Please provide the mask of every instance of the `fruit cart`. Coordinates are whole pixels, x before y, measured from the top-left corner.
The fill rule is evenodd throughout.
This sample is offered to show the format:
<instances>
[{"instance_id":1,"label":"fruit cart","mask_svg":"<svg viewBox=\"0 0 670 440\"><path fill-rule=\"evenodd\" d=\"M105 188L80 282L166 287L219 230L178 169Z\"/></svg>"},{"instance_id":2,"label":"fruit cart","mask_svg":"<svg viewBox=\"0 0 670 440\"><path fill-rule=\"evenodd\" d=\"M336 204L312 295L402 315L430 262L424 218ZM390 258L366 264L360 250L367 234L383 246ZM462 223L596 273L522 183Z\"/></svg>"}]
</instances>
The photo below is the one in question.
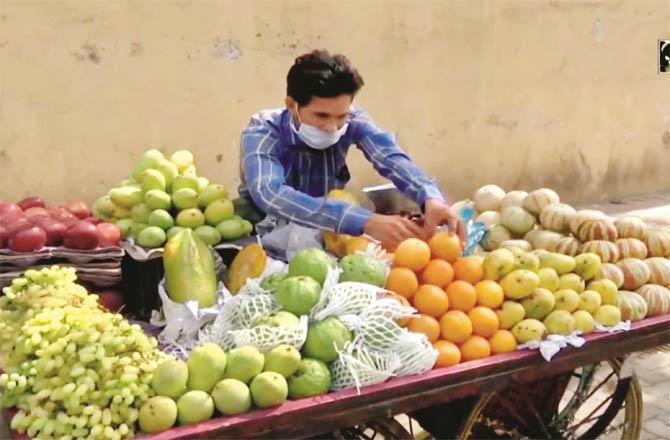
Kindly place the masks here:
<instances>
[{"instance_id":1,"label":"fruit cart","mask_svg":"<svg viewBox=\"0 0 670 440\"><path fill-rule=\"evenodd\" d=\"M269 438L325 437L344 438L413 438L415 425L406 413L469 396L475 396L476 402L467 416L459 419L457 438L599 438L606 432L608 438L639 438L642 419L642 402L639 384L627 359L635 353L670 343L670 314L636 322L630 331L621 333L597 333L586 336L587 344L580 348L563 349L551 362L546 362L537 351L518 351L427 372L423 374L393 379L381 384L362 388L359 394L355 389L289 402L275 408L255 411L238 416L217 418L195 425L183 426L142 438L161 440L196 438ZM12 414L8 412L4 415L10 420Z\"/></svg>"}]
</instances>

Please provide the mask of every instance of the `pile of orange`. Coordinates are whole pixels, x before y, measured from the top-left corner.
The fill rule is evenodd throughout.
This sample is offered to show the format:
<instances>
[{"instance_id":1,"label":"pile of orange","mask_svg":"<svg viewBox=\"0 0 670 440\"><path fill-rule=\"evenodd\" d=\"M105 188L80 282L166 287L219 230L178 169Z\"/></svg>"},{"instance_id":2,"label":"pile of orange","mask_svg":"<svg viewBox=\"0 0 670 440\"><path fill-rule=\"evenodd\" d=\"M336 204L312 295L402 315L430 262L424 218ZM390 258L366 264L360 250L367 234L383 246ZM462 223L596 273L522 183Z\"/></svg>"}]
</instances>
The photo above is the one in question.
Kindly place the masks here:
<instances>
[{"instance_id":1,"label":"pile of orange","mask_svg":"<svg viewBox=\"0 0 670 440\"><path fill-rule=\"evenodd\" d=\"M483 279L483 258L474 256L461 257L462 250L458 237L446 232L438 232L427 242L416 239L405 240L397 248L394 255L393 265L386 282L386 289L395 293L398 299L411 305L420 313L399 323L412 332L425 334L439 353L435 367L445 367L464 361L484 358L493 354L509 352L516 349L516 341L510 331L499 329L499 318L494 310L502 304L504 297L502 287L496 282Z\"/></svg>"}]
</instances>

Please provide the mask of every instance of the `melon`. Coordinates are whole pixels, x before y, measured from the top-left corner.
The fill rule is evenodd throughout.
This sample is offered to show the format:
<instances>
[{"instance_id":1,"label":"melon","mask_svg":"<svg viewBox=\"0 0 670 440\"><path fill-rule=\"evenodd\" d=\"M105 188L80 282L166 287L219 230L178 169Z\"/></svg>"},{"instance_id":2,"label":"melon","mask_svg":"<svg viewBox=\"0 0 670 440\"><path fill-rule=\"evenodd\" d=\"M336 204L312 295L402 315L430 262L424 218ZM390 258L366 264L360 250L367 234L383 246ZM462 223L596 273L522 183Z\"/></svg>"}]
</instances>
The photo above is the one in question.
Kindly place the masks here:
<instances>
[{"instance_id":1,"label":"melon","mask_svg":"<svg viewBox=\"0 0 670 440\"><path fill-rule=\"evenodd\" d=\"M496 211L484 211L480 215L476 217L476 220L485 224L488 229L496 225L500 222L500 213Z\"/></svg>"},{"instance_id":2,"label":"melon","mask_svg":"<svg viewBox=\"0 0 670 440\"><path fill-rule=\"evenodd\" d=\"M513 233L522 236L532 230L536 223L536 219L534 216L524 209L519 207L511 207L505 209L502 213L500 223Z\"/></svg>"},{"instance_id":3,"label":"melon","mask_svg":"<svg viewBox=\"0 0 670 440\"><path fill-rule=\"evenodd\" d=\"M643 260L630 258L620 260L616 265L622 270L624 277L623 287L627 290L634 290L645 284L649 281L651 273L649 268Z\"/></svg>"},{"instance_id":4,"label":"melon","mask_svg":"<svg viewBox=\"0 0 670 440\"><path fill-rule=\"evenodd\" d=\"M560 203L560 198L556 192L548 188L541 188L530 193L523 201L522 207L535 216L539 216L544 209L548 206Z\"/></svg>"},{"instance_id":5,"label":"melon","mask_svg":"<svg viewBox=\"0 0 670 440\"><path fill-rule=\"evenodd\" d=\"M635 238L640 240L644 240L645 236L646 227L644 222L641 218L633 216L625 216L615 220L614 223L620 238Z\"/></svg>"},{"instance_id":6,"label":"melon","mask_svg":"<svg viewBox=\"0 0 670 440\"><path fill-rule=\"evenodd\" d=\"M643 259L647 258L648 250L646 244L642 241L635 238L625 238L621 239L617 239L616 243L619 249L621 258L634 258Z\"/></svg>"},{"instance_id":7,"label":"melon","mask_svg":"<svg viewBox=\"0 0 670 440\"><path fill-rule=\"evenodd\" d=\"M586 253L590 252L598 255L603 263L616 263L620 258L620 252L618 246L614 243L602 240L596 240L592 241L589 241L583 244L581 252Z\"/></svg>"},{"instance_id":8,"label":"melon","mask_svg":"<svg viewBox=\"0 0 670 440\"><path fill-rule=\"evenodd\" d=\"M599 240L602 240L614 242L618 238L617 231L612 221L608 219L599 219L595 220L586 220L580 225L576 236L583 242Z\"/></svg>"},{"instance_id":9,"label":"melon","mask_svg":"<svg viewBox=\"0 0 670 440\"><path fill-rule=\"evenodd\" d=\"M624 276L623 272L616 264L608 263L601 264L599 273L595 275L595 280L608 279L614 282L617 286L617 288L622 288L624 281Z\"/></svg>"},{"instance_id":10,"label":"melon","mask_svg":"<svg viewBox=\"0 0 670 440\"><path fill-rule=\"evenodd\" d=\"M511 191L507 193L500 203L500 208L499 206L500 212L506 208L514 206L521 207L525 198L528 196L528 192L516 190L515 191Z\"/></svg>"},{"instance_id":11,"label":"melon","mask_svg":"<svg viewBox=\"0 0 670 440\"><path fill-rule=\"evenodd\" d=\"M654 257L663 257L670 258L670 231L658 229L651 229L646 232L645 241L649 252L649 256Z\"/></svg>"},{"instance_id":12,"label":"melon","mask_svg":"<svg viewBox=\"0 0 670 440\"><path fill-rule=\"evenodd\" d=\"M490 251L495 250L499 248L501 243L505 241L510 240L513 238L511 233L508 229L501 225L496 225L488 230L486 236L482 242L482 246L485 250Z\"/></svg>"},{"instance_id":13,"label":"melon","mask_svg":"<svg viewBox=\"0 0 670 440\"><path fill-rule=\"evenodd\" d=\"M544 228L560 232L567 231L569 226L569 221L576 213L575 209L566 204L557 203L557 204L550 205L543 209L540 215L540 222Z\"/></svg>"},{"instance_id":14,"label":"melon","mask_svg":"<svg viewBox=\"0 0 670 440\"><path fill-rule=\"evenodd\" d=\"M579 228L583 222L590 220L606 219L607 217L603 212L595 210L580 210L569 220L568 225L571 232L576 235L578 234Z\"/></svg>"},{"instance_id":15,"label":"melon","mask_svg":"<svg viewBox=\"0 0 670 440\"><path fill-rule=\"evenodd\" d=\"M646 284L635 291L646 301L648 309L647 317L652 317L666 314L670 312L670 289L662 286L651 284Z\"/></svg>"},{"instance_id":16,"label":"melon","mask_svg":"<svg viewBox=\"0 0 670 440\"><path fill-rule=\"evenodd\" d=\"M474 200L475 206L478 212L493 211L498 211L500 207L501 202L505 196L505 191L496 185L490 184L481 187L477 189L474 195Z\"/></svg>"},{"instance_id":17,"label":"melon","mask_svg":"<svg viewBox=\"0 0 670 440\"><path fill-rule=\"evenodd\" d=\"M575 256L581 253L582 246L581 242L573 237L564 237L559 240L553 243L553 247L548 250L559 253L566 255Z\"/></svg>"},{"instance_id":18,"label":"melon","mask_svg":"<svg viewBox=\"0 0 670 440\"><path fill-rule=\"evenodd\" d=\"M621 312L621 319L626 320L637 321L642 319L647 315L648 307L646 300L640 295L637 293L623 290L618 292L617 300L617 304Z\"/></svg>"},{"instance_id":19,"label":"melon","mask_svg":"<svg viewBox=\"0 0 670 440\"><path fill-rule=\"evenodd\" d=\"M507 240L500 244L499 248L503 248L507 249L516 248L520 249L525 252L529 252L533 250L532 245L525 240Z\"/></svg>"},{"instance_id":20,"label":"melon","mask_svg":"<svg viewBox=\"0 0 670 440\"><path fill-rule=\"evenodd\" d=\"M653 257L645 260L645 264L646 263L650 270L650 283L656 284L668 287L670 287L670 259L658 257Z\"/></svg>"}]
</instances>

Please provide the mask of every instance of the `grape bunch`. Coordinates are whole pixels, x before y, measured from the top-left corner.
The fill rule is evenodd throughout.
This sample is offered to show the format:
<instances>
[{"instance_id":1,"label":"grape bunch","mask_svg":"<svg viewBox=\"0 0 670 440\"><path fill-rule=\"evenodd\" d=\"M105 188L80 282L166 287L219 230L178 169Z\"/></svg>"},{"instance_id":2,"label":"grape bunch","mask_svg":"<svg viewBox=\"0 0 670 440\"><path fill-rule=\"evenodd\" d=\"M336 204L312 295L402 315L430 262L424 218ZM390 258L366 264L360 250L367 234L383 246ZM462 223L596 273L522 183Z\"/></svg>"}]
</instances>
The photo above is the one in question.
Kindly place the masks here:
<instances>
[{"instance_id":1,"label":"grape bunch","mask_svg":"<svg viewBox=\"0 0 670 440\"><path fill-rule=\"evenodd\" d=\"M117 439L133 437L140 406L153 395L150 384L158 364L170 357L156 349L157 341L143 332L140 326L131 324L120 315L106 312L98 306L94 296L82 297L68 269L54 267L34 273L28 271L22 281L5 290L0 317L0 325L13 330L16 338L12 352L13 363L0 378L3 407L15 407L19 410L10 422L12 428L31 437L69 439L80 438L103 439ZM7 322L6 318L11 312L24 321L16 331L16 323ZM36 299L38 304L34 310L25 302L26 296ZM49 299L59 299L54 307ZM42 295L46 290L52 295Z\"/></svg>"}]
</instances>

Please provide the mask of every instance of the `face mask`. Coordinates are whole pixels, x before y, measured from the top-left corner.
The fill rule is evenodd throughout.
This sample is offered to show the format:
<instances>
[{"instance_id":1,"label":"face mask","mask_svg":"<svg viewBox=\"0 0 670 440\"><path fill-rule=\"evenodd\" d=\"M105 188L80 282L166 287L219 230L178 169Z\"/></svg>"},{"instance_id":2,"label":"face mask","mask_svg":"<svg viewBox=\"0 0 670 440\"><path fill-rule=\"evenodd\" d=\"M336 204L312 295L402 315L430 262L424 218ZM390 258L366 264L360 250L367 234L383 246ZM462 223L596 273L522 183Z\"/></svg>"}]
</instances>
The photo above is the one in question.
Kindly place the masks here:
<instances>
[{"instance_id":1,"label":"face mask","mask_svg":"<svg viewBox=\"0 0 670 440\"><path fill-rule=\"evenodd\" d=\"M331 133L310 125L301 122L297 109L296 114L300 123L300 127L297 130L291 120L291 124L293 131L297 134L300 139L312 148L319 150L324 150L338 142L345 133L348 127L348 123L345 124L335 132Z\"/></svg>"}]
</instances>

